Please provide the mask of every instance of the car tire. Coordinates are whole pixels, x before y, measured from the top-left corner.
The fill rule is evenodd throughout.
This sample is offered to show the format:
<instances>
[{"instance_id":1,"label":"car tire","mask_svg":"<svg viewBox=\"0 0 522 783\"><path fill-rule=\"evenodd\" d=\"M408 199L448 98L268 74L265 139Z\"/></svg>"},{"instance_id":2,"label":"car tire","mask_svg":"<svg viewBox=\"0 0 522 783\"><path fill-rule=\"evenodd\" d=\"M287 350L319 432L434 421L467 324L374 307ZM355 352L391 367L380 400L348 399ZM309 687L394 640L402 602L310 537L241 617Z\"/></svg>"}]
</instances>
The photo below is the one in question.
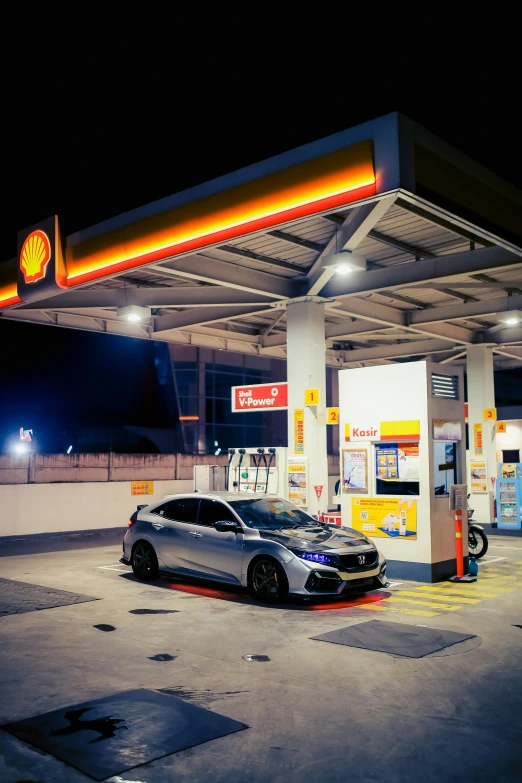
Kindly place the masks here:
<instances>
[{"instance_id":1,"label":"car tire","mask_svg":"<svg viewBox=\"0 0 522 783\"><path fill-rule=\"evenodd\" d=\"M287 596L289 588L287 576L281 565L274 559L268 556L260 556L249 567L248 584L250 593L258 600L264 603L276 603L282 600Z\"/></svg>"},{"instance_id":2,"label":"car tire","mask_svg":"<svg viewBox=\"0 0 522 783\"><path fill-rule=\"evenodd\" d=\"M152 581L157 578L159 569L157 557L153 547L147 541L138 541L134 547L132 557L132 568L135 576L142 581Z\"/></svg>"}]
</instances>

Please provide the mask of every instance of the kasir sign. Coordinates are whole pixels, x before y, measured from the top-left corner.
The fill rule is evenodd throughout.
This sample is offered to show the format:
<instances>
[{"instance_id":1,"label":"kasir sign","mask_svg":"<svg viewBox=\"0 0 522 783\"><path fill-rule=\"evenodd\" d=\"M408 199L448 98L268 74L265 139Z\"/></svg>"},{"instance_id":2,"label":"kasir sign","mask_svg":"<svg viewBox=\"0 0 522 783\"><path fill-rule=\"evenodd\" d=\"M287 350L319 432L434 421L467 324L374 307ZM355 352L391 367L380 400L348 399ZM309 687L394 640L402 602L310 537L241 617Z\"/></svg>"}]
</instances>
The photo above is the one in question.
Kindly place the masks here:
<instances>
[{"instance_id":1,"label":"kasir sign","mask_svg":"<svg viewBox=\"0 0 522 783\"><path fill-rule=\"evenodd\" d=\"M232 412L244 412L277 410L286 410L288 407L288 387L286 382L281 383L265 384L232 387Z\"/></svg>"}]
</instances>

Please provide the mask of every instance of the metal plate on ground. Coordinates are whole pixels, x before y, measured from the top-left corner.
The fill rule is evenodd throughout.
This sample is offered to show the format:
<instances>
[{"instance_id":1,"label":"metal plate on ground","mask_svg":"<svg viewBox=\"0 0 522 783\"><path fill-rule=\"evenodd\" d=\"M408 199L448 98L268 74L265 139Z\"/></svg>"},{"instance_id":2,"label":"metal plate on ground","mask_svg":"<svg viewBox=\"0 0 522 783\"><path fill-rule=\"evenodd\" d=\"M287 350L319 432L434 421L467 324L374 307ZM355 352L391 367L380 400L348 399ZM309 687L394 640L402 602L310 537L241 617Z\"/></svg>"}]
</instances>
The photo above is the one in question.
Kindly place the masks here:
<instances>
[{"instance_id":1,"label":"metal plate on ground","mask_svg":"<svg viewBox=\"0 0 522 783\"><path fill-rule=\"evenodd\" d=\"M246 728L247 725L177 698L145 689L138 689L57 710L2 726L2 728L18 738L43 750L99 781L173 753Z\"/></svg>"},{"instance_id":2,"label":"metal plate on ground","mask_svg":"<svg viewBox=\"0 0 522 783\"><path fill-rule=\"evenodd\" d=\"M372 620L333 631L314 637L312 639L326 642L413 658L420 658L463 641L475 638L474 634L465 634L457 632L376 620Z\"/></svg>"},{"instance_id":3,"label":"metal plate on ground","mask_svg":"<svg viewBox=\"0 0 522 783\"><path fill-rule=\"evenodd\" d=\"M99 600L98 598L83 595L44 586L0 578L0 616L4 616L23 613Z\"/></svg>"}]
</instances>

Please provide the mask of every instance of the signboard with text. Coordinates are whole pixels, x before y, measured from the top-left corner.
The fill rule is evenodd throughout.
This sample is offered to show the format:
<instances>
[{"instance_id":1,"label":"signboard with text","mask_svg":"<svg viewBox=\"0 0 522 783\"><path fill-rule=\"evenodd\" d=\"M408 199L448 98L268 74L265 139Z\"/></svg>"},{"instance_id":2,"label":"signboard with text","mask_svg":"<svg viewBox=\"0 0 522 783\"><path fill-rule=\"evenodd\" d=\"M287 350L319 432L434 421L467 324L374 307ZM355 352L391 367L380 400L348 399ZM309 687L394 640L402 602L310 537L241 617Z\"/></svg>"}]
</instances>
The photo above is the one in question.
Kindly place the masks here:
<instances>
[{"instance_id":1,"label":"signboard with text","mask_svg":"<svg viewBox=\"0 0 522 783\"><path fill-rule=\"evenodd\" d=\"M287 410L288 406L288 386L286 382L269 384L260 384L244 386L238 386L232 387L232 412L247 412L279 410Z\"/></svg>"}]
</instances>

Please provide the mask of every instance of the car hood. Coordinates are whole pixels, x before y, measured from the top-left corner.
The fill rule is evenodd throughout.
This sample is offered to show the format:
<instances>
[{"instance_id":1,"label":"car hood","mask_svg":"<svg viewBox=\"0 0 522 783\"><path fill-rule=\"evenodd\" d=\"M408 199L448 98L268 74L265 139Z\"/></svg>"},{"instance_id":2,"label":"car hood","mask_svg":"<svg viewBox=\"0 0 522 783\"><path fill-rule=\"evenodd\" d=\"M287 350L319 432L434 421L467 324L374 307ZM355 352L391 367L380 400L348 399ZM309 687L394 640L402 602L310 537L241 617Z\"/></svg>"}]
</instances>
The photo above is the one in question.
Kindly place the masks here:
<instances>
[{"instance_id":1,"label":"car hood","mask_svg":"<svg viewBox=\"0 0 522 783\"><path fill-rule=\"evenodd\" d=\"M361 533L351 528L343 528L333 525L318 524L317 526L295 529L283 529L275 531L260 530L259 534L261 538L275 541L290 549L299 549L304 551L323 552L333 551L344 552L349 548L353 551L355 547L366 550L375 548L373 544L369 544L361 537Z\"/></svg>"}]
</instances>

